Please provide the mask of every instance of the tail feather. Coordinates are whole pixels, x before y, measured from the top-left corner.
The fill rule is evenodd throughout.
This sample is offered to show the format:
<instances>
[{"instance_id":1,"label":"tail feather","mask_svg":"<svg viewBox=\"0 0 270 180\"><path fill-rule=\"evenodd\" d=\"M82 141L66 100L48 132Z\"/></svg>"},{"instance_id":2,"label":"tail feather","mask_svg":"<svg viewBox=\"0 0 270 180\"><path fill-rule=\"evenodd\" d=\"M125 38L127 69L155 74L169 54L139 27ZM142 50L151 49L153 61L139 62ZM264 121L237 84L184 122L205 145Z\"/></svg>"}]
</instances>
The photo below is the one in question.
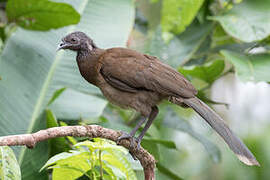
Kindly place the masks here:
<instances>
[{"instance_id":1,"label":"tail feather","mask_svg":"<svg viewBox=\"0 0 270 180\"><path fill-rule=\"evenodd\" d=\"M208 124L221 136L228 145L233 152L235 153L239 160L248 165L255 165L260 166L260 165L254 156L246 146L231 130L228 126L216 112L215 112L203 102L199 99L197 97L193 97L195 98L183 99L179 100L179 105L183 104L183 103L195 110L199 115L205 119ZM178 104L175 100L174 99L174 103Z\"/></svg>"}]
</instances>

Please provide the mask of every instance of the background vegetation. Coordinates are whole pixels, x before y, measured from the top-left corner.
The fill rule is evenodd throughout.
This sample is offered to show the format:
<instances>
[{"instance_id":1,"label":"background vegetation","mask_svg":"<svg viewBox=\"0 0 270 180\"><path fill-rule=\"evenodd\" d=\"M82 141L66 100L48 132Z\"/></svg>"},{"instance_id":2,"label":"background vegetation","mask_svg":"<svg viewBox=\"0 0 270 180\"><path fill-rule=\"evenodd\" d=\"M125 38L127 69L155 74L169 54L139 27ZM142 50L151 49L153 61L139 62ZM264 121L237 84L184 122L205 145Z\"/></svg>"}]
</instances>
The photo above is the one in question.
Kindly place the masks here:
<instances>
[{"instance_id":1,"label":"background vegetation","mask_svg":"<svg viewBox=\"0 0 270 180\"><path fill-rule=\"evenodd\" d=\"M141 144L158 160L156 173L157 179L215 179L268 179L270 175L269 137L270 129L269 123L270 63L269 45L270 23L270 1L266 0L153 0L25 0L0 0L0 36L1 40L0 78L0 136L29 133L50 127L79 124L98 124L112 129L130 131L140 116L134 112L120 109L108 103L102 96L99 90L86 82L79 74L74 52L55 52L60 39L68 33L77 30L85 32L102 48L118 47L127 47L156 56L182 73L199 89L199 97L216 108L245 142L254 153L262 167L248 167L238 162L219 137L196 115L190 110L181 108L165 102L160 105L160 113ZM37 145L35 149L13 148L14 154L9 147L1 147L0 175L1 179L49 179L100 179L101 175L105 179L142 179L142 169L138 162L134 161L124 149L109 141L99 139L89 140L68 137L54 139Z\"/></svg>"}]
</instances>

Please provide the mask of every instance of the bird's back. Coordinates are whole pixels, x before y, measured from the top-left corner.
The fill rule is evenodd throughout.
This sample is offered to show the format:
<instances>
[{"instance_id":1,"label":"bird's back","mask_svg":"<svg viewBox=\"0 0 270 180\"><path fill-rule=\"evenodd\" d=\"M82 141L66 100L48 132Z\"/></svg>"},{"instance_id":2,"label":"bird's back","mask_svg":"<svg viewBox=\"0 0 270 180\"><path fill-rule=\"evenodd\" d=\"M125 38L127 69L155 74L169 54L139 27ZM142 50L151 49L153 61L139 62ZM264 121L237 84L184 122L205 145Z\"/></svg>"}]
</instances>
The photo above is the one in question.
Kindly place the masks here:
<instances>
[{"instance_id":1,"label":"bird's back","mask_svg":"<svg viewBox=\"0 0 270 180\"><path fill-rule=\"evenodd\" d=\"M167 65L163 63L157 58L153 56L146 55L130 49L122 48L113 48L105 51L100 60L102 64L101 68L104 75L113 79L117 79L119 81L136 90L145 89L145 90L154 91L166 96L185 97L194 97L197 93L197 92L193 85L181 74L174 69Z\"/></svg>"}]
</instances>

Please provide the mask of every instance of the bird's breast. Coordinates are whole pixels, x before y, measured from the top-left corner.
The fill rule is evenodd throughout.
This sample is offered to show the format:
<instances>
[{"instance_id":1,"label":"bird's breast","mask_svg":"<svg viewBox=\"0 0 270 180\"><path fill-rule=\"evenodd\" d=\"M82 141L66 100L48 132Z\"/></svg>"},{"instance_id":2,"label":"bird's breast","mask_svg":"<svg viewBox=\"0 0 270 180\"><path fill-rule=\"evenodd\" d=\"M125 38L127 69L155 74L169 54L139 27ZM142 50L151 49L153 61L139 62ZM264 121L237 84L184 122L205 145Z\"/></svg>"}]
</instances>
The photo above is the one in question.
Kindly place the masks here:
<instances>
[{"instance_id":1,"label":"bird's breast","mask_svg":"<svg viewBox=\"0 0 270 180\"><path fill-rule=\"evenodd\" d=\"M97 69L95 64L88 61L77 61L77 62L79 69L80 73L86 81L87 81L92 84L97 86L97 76L98 74Z\"/></svg>"}]
</instances>

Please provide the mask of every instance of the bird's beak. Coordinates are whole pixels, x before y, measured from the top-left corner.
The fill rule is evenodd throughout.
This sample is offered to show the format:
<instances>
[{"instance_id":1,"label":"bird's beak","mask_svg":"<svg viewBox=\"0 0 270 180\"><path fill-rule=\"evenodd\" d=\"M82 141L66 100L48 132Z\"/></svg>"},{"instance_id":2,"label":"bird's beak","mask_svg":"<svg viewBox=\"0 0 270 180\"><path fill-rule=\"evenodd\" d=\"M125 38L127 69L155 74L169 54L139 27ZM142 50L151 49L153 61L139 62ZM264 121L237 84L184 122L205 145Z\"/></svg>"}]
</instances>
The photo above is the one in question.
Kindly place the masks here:
<instances>
[{"instance_id":1,"label":"bird's beak","mask_svg":"<svg viewBox=\"0 0 270 180\"><path fill-rule=\"evenodd\" d=\"M62 50L60 49L65 49L70 46L69 45L69 44L65 42L62 41L58 46L57 51Z\"/></svg>"}]
</instances>

